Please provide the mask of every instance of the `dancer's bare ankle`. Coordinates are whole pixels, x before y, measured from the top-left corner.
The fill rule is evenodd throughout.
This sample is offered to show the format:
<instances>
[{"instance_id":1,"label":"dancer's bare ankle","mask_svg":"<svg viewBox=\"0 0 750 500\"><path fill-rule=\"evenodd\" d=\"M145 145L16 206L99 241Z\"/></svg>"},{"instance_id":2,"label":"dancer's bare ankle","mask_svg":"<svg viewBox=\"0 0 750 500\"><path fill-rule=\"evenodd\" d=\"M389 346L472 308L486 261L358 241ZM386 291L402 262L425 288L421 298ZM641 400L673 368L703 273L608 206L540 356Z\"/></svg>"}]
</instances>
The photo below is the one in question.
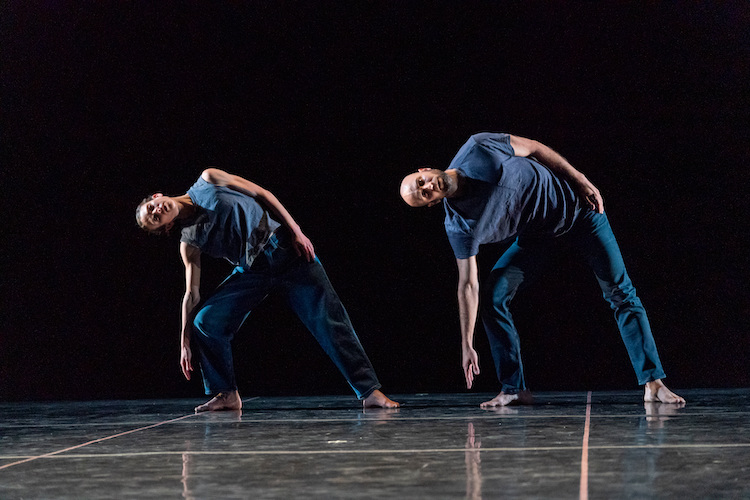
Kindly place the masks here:
<instances>
[{"instance_id":1,"label":"dancer's bare ankle","mask_svg":"<svg viewBox=\"0 0 750 500\"><path fill-rule=\"evenodd\" d=\"M657 379L646 383L644 389L644 402L658 402L670 404L685 404L685 399L668 389L661 379Z\"/></svg>"},{"instance_id":2,"label":"dancer's bare ankle","mask_svg":"<svg viewBox=\"0 0 750 500\"><path fill-rule=\"evenodd\" d=\"M375 407L386 408L397 408L401 405L397 402L393 401L382 393L381 391L376 390L366 398L362 400L363 404L363 408L371 408Z\"/></svg>"},{"instance_id":3,"label":"dancer's bare ankle","mask_svg":"<svg viewBox=\"0 0 750 500\"><path fill-rule=\"evenodd\" d=\"M195 408L195 412L198 413L210 411L216 411L239 410L242 408L242 401L237 390L229 392L220 392L209 401Z\"/></svg>"},{"instance_id":4,"label":"dancer's bare ankle","mask_svg":"<svg viewBox=\"0 0 750 500\"><path fill-rule=\"evenodd\" d=\"M501 391L496 397L489 401L485 402L480 405L483 408L490 408L521 404L533 404L533 398L530 391L524 390L517 393L509 394Z\"/></svg>"}]
</instances>

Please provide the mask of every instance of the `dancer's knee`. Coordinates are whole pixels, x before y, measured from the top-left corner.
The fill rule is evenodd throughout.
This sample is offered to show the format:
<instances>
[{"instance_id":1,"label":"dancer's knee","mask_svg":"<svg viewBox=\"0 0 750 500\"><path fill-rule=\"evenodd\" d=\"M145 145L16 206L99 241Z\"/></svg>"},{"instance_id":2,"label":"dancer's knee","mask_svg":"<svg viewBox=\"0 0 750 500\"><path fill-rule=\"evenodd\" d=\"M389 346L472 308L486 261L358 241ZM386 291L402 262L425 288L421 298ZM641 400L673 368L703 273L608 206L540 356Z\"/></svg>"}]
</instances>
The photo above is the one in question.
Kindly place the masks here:
<instances>
[{"instance_id":1,"label":"dancer's knee","mask_svg":"<svg viewBox=\"0 0 750 500\"><path fill-rule=\"evenodd\" d=\"M605 300L610 304L611 309L616 311L625 308L642 307L642 304L634 288L631 286L627 288L615 288L605 293L604 296Z\"/></svg>"},{"instance_id":2,"label":"dancer's knee","mask_svg":"<svg viewBox=\"0 0 750 500\"><path fill-rule=\"evenodd\" d=\"M502 313L507 312L517 289L517 285L501 273L496 274L491 273L489 278L485 282L481 294L481 298L480 302L483 312L489 312Z\"/></svg>"},{"instance_id":3,"label":"dancer's knee","mask_svg":"<svg viewBox=\"0 0 750 500\"><path fill-rule=\"evenodd\" d=\"M224 336L224 331L226 328L226 322L217 320L216 315L211 313L210 307L204 307L194 317L192 324L196 333L204 337L216 338Z\"/></svg>"},{"instance_id":4,"label":"dancer's knee","mask_svg":"<svg viewBox=\"0 0 750 500\"><path fill-rule=\"evenodd\" d=\"M193 330L202 335L206 337L206 316L203 310L200 310L195 316L192 323Z\"/></svg>"}]
</instances>

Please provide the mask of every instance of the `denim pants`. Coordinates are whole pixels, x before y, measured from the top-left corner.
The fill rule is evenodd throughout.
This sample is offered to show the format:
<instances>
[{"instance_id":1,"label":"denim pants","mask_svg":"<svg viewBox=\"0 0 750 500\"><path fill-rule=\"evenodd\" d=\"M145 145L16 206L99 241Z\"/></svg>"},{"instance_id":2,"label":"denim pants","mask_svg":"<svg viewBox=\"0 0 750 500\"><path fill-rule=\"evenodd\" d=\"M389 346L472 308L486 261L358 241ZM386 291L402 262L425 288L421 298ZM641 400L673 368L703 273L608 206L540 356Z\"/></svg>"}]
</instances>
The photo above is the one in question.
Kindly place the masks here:
<instances>
[{"instance_id":1,"label":"denim pants","mask_svg":"<svg viewBox=\"0 0 750 500\"><path fill-rule=\"evenodd\" d=\"M200 365L206 394L237 390L230 341L253 309L270 293L281 293L287 300L289 305L314 336L325 352L332 360L360 399L365 398L380 386L372 366L354 330L348 315L317 257L311 263L298 256L290 243L290 237L283 233L273 236L249 269L237 267L205 302L196 315L194 321L193 337L198 348Z\"/></svg>"},{"instance_id":2,"label":"denim pants","mask_svg":"<svg viewBox=\"0 0 750 500\"><path fill-rule=\"evenodd\" d=\"M520 350L520 341L509 308L512 299L517 292L534 279L543 266L544 262L562 238L567 240L583 257L596 276L604 297L612 309L639 384L665 377L645 310L628 275L616 240L606 216L589 210L581 216L569 233L558 238L539 240L519 237L498 260L484 284L481 302L481 316L489 341L499 380L505 393L512 394L526 389Z\"/></svg>"}]
</instances>

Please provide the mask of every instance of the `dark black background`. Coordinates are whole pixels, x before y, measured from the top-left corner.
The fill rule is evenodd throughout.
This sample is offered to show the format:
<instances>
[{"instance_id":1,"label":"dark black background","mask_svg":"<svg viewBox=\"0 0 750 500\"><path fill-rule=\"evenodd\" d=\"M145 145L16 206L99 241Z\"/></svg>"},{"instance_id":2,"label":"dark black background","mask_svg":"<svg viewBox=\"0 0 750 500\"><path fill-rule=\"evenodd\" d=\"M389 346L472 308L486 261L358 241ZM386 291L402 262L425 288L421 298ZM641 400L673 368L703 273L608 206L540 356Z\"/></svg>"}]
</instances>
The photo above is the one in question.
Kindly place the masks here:
<instances>
[{"instance_id":1,"label":"dark black background","mask_svg":"<svg viewBox=\"0 0 750 500\"><path fill-rule=\"evenodd\" d=\"M2 36L2 187L4 211L1 252L0 395L3 399L115 398L196 396L201 384L182 380L178 365L179 308L184 280L176 241L143 235L134 223L134 205L153 191L182 195L206 166L217 166L266 186L281 199L314 243L388 392L462 391L454 261L442 227L442 208L409 210L396 194L401 177L422 164L444 168L470 134L490 129L535 138L558 150L600 187L632 277L649 312L662 359L673 388L749 385L747 189L750 7L747 2L550 3L530 2L256 2L247 3L10 2L0 7ZM590 272L570 255L560 255L544 279L517 297L514 316L521 332L528 383L535 390L634 388L636 383L611 314ZM296 318L272 297L254 312L234 344L238 379L242 395L349 394L348 387ZM498 390L487 342L480 325L475 340L484 368L476 390ZM203 293L208 293L230 269L224 262L204 263ZM483 270L492 265L501 248L488 247L479 257Z\"/></svg>"}]
</instances>

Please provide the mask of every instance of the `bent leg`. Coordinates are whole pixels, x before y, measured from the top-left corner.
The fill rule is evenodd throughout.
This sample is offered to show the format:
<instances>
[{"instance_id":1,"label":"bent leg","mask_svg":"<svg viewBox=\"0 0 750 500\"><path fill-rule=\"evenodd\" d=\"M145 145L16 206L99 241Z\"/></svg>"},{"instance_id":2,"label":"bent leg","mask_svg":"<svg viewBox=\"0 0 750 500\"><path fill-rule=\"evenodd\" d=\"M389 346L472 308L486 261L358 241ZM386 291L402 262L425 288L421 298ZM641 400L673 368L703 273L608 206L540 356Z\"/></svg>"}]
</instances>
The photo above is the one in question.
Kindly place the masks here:
<instances>
[{"instance_id":1,"label":"bent leg","mask_svg":"<svg viewBox=\"0 0 750 500\"><path fill-rule=\"evenodd\" d=\"M290 306L313 335L326 353L332 360L354 391L359 399L365 399L372 395L380 386L371 363L366 354L353 328L349 316L329 280L318 258L309 263L300 258L286 272L283 279L283 288L288 299Z\"/></svg>"},{"instance_id":2,"label":"bent leg","mask_svg":"<svg viewBox=\"0 0 750 500\"><path fill-rule=\"evenodd\" d=\"M498 378L502 386L502 395L515 395L526 390L520 347L520 341L510 310L510 303L517 291L530 282L537 274L545 260L543 243L521 243L517 240L502 255L484 282L480 308L481 316L488 338Z\"/></svg>"},{"instance_id":3,"label":"bent leg","mask_svg":"<svg viewBox=\"0 0 750 500\"><path fill-rule=\"evenodd\" d=\"M599 214L591 211L586 213L576 226L575 243L594 272L601 288L605 299L611 307L637 377L638 383L642 385L665 377L646 312L626 271L620 250L605 214Z\"/></svg>"},{"instance_id":4,"label":"bent leg","mask_svg":"<svg viewBox=\"0 0 750 500\"><path fill-rule=\"evenodd\" d=\"M270 283L268 277L263 274L244 270L238 267L217 289L215 293L205 302L196 315L193 324L193 337L198 348L200 366L206 394L231 393L237 390L233 366L233 357L230 343L233 337L253 308L263 300L267 294Z\"/></svg>"}]
</instances>

